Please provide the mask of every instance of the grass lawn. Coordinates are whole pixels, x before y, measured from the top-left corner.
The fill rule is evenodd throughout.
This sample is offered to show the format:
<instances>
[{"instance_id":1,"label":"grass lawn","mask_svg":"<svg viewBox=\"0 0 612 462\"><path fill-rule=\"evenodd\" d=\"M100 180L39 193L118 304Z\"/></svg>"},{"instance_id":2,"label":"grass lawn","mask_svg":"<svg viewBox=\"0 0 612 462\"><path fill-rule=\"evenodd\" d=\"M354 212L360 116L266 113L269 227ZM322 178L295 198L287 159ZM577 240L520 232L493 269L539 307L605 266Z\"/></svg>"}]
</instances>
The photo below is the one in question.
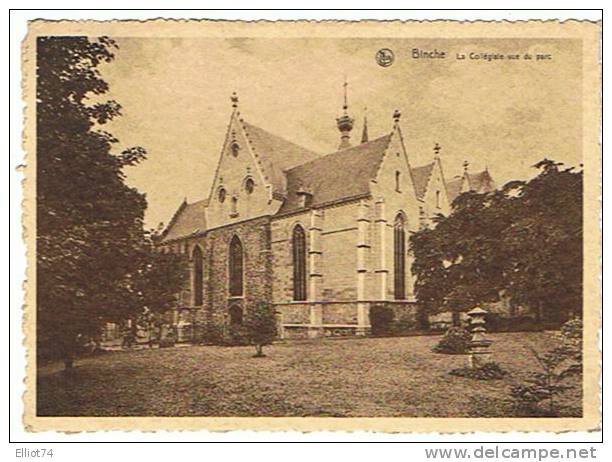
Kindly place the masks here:
<instances>
[{"instance_id":1,"label":"grass lawn","mask_svg":"<svg viewBox=\"0 0 612 462\"><path fill-rule=\"evenodd\" d=\"M510 387L526 378L529 371L537 371L537 364L528 347L544 351L554 344L551 335L546 333L491 334L493 357L509 374L502 380L483 381L451 376L448 371L467 364L467 357L436 354L430 351L440 337L364 338L279 343L264 349L267 358L253 358L254 347L231 347L199 346L109 353L76 362L74 373L69 376L53 367L40 368L38 375L38 415L91 416L335 416L339 417L388 416L458 417L507 415L502 404ZM581 389L579 384L562 399L572 415L580 415Z\"/></svg>"}]
</instances>

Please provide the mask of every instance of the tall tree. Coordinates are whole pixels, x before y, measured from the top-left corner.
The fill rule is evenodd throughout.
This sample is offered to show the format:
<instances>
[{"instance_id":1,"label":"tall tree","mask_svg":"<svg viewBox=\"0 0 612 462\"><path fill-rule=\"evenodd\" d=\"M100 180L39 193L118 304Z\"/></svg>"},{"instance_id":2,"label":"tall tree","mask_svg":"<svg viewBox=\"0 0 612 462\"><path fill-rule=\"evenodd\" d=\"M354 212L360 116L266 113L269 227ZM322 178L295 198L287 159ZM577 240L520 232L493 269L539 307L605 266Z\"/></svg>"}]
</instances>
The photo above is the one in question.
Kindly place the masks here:
<instances>
[{"instance_id":1,"label":"tall tree","mask_svg":"<svg viewBox=\"0 0 612 462\"><path fill-rule=\"evenodd\" d=\"M439 214L434 220L434 228L424 229L411 236L411 248L415 258L412 269L416 276L415 292L420 302L433 311L451 311L455 314L468 310L476 303L496 300L502 287L503 269L500 264L499 234L507 225L510 219L507 208L500 205L506 200L502 190L487 194L465 193L455 201L453 212L447 217Z\"/></svg>"},{"instance_id":2,"label":"tall tree","mask_svg":"<svg viewBox=\"0 0 612 462\"><path fill-rule=\"evenodd\" d=\"M536 165L542 172L532 180L517 184L520 211L509 227L500 234L501 246L505 251L505 286L509 294L514 300L532 307L538 317L560 322L581 314L583 267L583 193L583 171L576 172L573 168L563 168L560 163L545 159Z\"/></svg>"},{"instance_id":3,"label":"tall tree","mask_svg":"<svg viewBox=\"0 0 612 462\"><path fill-rule=\"evenodd\" d=\"M157 331L157 338L161 339L161 329L164 322L164 316L170 308L176 306L178 293L189 283L188 276L189 261L186 255L178 252L161 252L158 245L161 236L161 224L158 230L146 231L139 253L139 268L135 280L134 287L139 298L142 309L140 319L146 323L151 335L154 329Z\"/></svg>"},{"instance_id":4,"label":"tall tree","mask_svg":"<svg viewBox=\"0 0 612 462\"><path fill-rule=\"evenodd\" d=\"M131 148L118 155L112 155L111 146L118 141L100 127L120 114L120 105L114 101L97 102L108 90L108 85L101 77L98 67L101 63L112 61L116 47L114 40L104 37L94 40L83 37L40 37L37 42L37 308L38 349L63 359L67 368L71 367L80 343L98 334L105 321L120 321L139 309L139 301L133 285L139 259L134 257L143 239L143 217L146 204L144 195L126 185L123 169L144 159L145 151L141 148Z\"/></svg>"},{"instance_id":5,"label":"tall tree","mask_svg":"<svg viewBox=\"0 0 612 462\"><path fill-rule=\"evenodd\" d=\"M417 277L415 290L418 300L431 311L465 311L476 304L497 301L502 290L515 302L530 306L538 316L561 321L578 312L581 305L582 283L582 173L569 168L561 169L559 164L545 159L534 166L542 171L531 181L512 181L497 191L481 194L470 192L462 194L454 201L452 213L448 217L438 216L432 229L421 230L411 236L411 248L416 258L412 268Z\"/></svg>"}]
</instances>

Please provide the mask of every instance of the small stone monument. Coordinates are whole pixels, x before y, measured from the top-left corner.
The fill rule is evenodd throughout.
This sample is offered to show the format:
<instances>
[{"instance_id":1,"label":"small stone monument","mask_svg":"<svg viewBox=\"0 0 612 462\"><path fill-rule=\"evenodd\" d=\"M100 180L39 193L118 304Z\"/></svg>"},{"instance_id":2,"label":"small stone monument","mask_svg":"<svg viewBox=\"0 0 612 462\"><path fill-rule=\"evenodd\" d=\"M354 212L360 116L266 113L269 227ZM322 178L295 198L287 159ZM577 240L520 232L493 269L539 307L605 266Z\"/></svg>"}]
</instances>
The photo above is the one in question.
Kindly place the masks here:
<instances>
[{"instance_id":1,"label":"small stone monument","mask_svg":"<svg viewBox=\"0 0 612 462\"><path fill-rule=\"evenodd\" d=\"M472 335L472 339L470 343L470 356L469 363L471 368L478 368L489 362L491 354L489 348L492 343L492 341L486 338L486 322L485 318L487 311L477 306L466 314L470 317L470 328Z\"/></svg>"}]
</instances>

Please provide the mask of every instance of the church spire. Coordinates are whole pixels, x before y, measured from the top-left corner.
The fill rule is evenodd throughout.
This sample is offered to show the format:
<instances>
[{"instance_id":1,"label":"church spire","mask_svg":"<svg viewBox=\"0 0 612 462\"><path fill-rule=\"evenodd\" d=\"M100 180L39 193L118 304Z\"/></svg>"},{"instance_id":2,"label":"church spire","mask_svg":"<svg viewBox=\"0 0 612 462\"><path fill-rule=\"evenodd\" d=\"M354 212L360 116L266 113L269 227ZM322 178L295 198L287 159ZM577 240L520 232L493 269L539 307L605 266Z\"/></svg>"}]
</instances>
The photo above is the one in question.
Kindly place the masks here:
<instances>
[{"instance_id":1,"label":"church spire","mask_svg":"<svg viewBox=\"0 0 612 462\"><path fill-rule=\"evenodd\" d=\"M364 121L362 135L361 139L361 143L365 143L369 141L368 135L367 118L367 107L363 109L365 114L364 117Z\"/></svg>"},{"instance_id":2,"label":"church spire","mask_svg":"<svg viewBox=\"0 0 612 462\"><path fill-rule=\"evenodd\" d=\"M337 126L341 134L341 141L338 149L344 149L350 147L350 133L353 127L354 120L348 115L348 96L347 91L348 83L345 78L345 81L343 85L344 89L344 94L343 115L336 119Z\"/></svg>"}]
</instances>

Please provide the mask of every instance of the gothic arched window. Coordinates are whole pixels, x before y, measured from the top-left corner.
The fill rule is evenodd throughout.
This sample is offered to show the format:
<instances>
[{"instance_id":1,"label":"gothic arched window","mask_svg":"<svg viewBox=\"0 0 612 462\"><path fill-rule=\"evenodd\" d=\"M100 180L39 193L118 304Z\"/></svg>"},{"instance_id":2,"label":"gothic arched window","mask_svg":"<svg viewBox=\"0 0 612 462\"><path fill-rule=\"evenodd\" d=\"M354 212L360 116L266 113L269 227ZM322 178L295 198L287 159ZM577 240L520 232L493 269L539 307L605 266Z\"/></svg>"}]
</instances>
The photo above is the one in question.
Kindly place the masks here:
<instances>
[{"instance_id":1,"label":"gothic arched window","mask_svg":"<svg viewBox=\"0 0 612 462\"><path fill-rule=\"evenodd\" d=\"M405 275L406 257L405 226L403 214L397 214L394 225L394 298L397 300L401 300L405 299Z\"/></svg>"},{"instance_id":2,"label":"gothic arched window","mask_svg":"<svg viewBox=\"0 0 612 462\"><path fill-rule=\"evenodd\" d=\"M293 299L297 301L302 301L307 299L306 282L306 238L304 229L299 224L293 229L292 240L293 264Z\"/></svg>"},{"instance_id":3,"label":"gothic arched window","mask_svg":"<svg viewBox=\"0 0 612 462\"><path fill-rule=\"evenodd\" d=\"M243 250L241 240L235 235L230 242L229 253L229 292L230 296L239 296L243 295Z\"/></svg>"},{"instance_id":4,"label":"gothic arched window","mask_svg":"<svg viewBox=\"0 0 612 462\"><path fill-rule=\"evenodd\" d=\"M193 288L194 294L193 298L195 306L199 306L203 305L203 254L201 249L199 246L195 246L192 256L193 262Z\"/></svg>"}]
</instances>

